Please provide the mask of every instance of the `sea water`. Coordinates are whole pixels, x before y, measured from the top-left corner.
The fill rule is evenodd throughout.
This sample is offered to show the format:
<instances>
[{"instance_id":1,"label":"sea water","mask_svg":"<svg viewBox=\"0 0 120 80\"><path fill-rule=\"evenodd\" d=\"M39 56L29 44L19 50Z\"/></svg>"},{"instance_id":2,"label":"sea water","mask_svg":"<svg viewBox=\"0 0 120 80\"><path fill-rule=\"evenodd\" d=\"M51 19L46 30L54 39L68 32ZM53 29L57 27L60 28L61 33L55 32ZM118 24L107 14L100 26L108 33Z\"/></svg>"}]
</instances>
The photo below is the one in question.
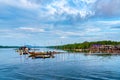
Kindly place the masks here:
<instances>
[{"instance_id":1,"label":"sea water","mask_svg":"<svg viewBox=\"0 0 120 80\"><path fill-rule=\"evenodd\" d=\"M115 56L102 56L90 55L86 55L83 53L67 53L67 52L59 54L55 54L55 58L51 58L43 59L40 58L36 59L29 58L28 55L19 55L14 49L10 48L1 48L0 51L0 80L120 80L120 57L119 55ZM51 50L46 48L43 49L43 48L40 50Z\"/></svg>"}]
</instances>

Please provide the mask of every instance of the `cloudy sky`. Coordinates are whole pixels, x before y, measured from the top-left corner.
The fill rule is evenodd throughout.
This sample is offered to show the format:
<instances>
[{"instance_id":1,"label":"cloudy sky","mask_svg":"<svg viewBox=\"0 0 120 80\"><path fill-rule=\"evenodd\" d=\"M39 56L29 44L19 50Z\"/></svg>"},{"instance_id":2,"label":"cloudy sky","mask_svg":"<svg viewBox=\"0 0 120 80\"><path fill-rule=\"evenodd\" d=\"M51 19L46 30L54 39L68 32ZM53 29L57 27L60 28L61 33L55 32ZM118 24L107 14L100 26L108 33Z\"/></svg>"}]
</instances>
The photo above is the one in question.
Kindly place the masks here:
<instances>
[{"instance_id":1,"label":"cloudy sky","mask_svg":"<svg viewBox=\"0 0 120 80\"><path fill-rule=\"evenodd\" d=\"M120 41L120 0L0 0L0 45L22 45L26 44L37 45L51 45L80 42L89 41L107 40L111 40Z\"/></svg>"}]
</instances>

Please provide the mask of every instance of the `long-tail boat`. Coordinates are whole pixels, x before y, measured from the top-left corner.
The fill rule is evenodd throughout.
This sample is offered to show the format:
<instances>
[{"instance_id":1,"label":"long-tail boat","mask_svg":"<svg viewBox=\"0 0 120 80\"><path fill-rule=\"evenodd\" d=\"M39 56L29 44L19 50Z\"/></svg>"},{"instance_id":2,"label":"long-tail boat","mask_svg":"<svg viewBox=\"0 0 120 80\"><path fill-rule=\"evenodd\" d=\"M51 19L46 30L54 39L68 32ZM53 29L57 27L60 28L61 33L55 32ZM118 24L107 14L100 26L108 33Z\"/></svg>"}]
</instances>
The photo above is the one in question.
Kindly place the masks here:
<instances>
[{"instance_id":1,"label":"long-tail boat","mask_svg":"<svg viewBox=\"0 0 120 80\"><path fill-rule=\"evenodd\" d=\"M29 52L30 56L29 54L29 57L36 58L54 58L53 52Z\"/></svg>"},{"instance_id":2,"label":"long-tail boat","mask_svg":"<svg viewBox=\"0 0 120 80\"><path fill-rule=\"evenodd\" d=\"M29 55L29 57L36 58L54 58L54 56L52 55Z\"/></svg>"},{"instance_id":3,"label":"long-tail boat","mask_svg":"<svg viewBox=\"0 0 120 80\"><path fill-rule=\"evenodd\" d=\"M29 52L30 55L47 55L49 53L45 52Z\"/></svg>"}]
</instances>

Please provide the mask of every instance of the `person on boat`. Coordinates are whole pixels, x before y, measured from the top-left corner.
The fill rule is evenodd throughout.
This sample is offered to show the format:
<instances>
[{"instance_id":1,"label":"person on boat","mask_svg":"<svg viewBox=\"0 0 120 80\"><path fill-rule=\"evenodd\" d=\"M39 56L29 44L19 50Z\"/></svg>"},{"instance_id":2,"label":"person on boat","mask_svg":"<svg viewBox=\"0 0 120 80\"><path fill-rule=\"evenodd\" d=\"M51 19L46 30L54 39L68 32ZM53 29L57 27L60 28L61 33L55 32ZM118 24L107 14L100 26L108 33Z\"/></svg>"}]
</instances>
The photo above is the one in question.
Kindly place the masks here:
<instances>
[{"instance_id":1,"label":"person on boat","mask_svg":"<svg viewBox=\"0 0 120 80\"><path fill-rule=\"evenodd\" d=\"M23 53L22 47L20 47L19 50L20 55L24 54Z\"/></svg>"},{"instance_id":2,"label":"person on boat","mask_svg":"<svg viewBox=\"0 0 120 80\"><path fill-rule=\"evenodd\" d=\"M29 48L26 47L24 50L26 54L27 53L28 55L29 51Z\"/></svg>"},{"instance_id":3,"label":"person on boat","mask_svg":"<svg viewBox=\"0 0 120 80\"><path fill-rule=\"evenodd\" d=\"M30 49L31 48L29 48L25 46L19 48L20 52L20 54L28 54Z\"/></svg>"},{"instance_id":4,"label":"person on boat","mask_svg":"<svg viewBox=\"0 0 120 80\"><path fill-rule=\"evenodd\" d=\"M52 51L51 51L49 51L49 55L51 55L52 57L53 53Z\"/></svg>"}]
</instances>

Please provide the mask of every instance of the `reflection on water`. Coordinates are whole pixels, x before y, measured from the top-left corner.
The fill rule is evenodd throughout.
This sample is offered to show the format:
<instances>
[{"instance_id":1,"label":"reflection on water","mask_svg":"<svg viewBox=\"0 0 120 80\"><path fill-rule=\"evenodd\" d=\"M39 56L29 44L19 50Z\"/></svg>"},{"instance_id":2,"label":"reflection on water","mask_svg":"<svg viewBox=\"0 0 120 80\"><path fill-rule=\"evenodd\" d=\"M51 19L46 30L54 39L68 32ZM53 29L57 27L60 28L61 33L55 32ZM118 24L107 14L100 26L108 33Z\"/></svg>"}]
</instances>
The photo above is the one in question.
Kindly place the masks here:
<instances>
[{"instance_id":1,"label":"reflection on water","mask_svg":"<svg viewBox=\"0 0 120 80\"><path fill-rule=\"evenodd\" d=\"M55 58L39 59L34 59L28 58L28 56L27 55L21 56L18 53L14 52L14 49L0 49L0 80L80 80L111 80L120 80L120 56L99 56L89 55L85 55L81 53L67 53L57 54L56 53ZM39 50L49 50L44 48Z\"/></svg>"}]
</instances>

